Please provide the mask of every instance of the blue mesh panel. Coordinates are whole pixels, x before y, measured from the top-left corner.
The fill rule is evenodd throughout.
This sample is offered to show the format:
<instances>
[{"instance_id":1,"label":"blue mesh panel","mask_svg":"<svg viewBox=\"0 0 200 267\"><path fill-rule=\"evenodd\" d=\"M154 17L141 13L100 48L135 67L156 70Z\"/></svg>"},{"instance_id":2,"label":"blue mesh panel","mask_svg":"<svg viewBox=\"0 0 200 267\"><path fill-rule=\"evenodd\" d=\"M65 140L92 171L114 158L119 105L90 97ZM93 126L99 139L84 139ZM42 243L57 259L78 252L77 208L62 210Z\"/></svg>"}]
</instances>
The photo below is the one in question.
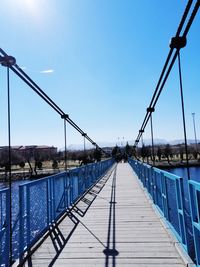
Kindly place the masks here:
<instances>
[{"instance_id":1,"label":"blue mesh panel","mask_svg":"<svg viewBox=\"0 0 200 267\"><path fill-rule=\"evenodd\" d=\"M175 180L172 180L168 178L167 180L166 178L166 191L168 202L168 209L169 221L175 229L180 236L180 234L179 223L177 207L177 200L176 193Z\"/></svg>"},{"instance_id":2,"label":"blue mesh panel","mask_svg":"<svg viewBox=\"0 0 200 267\"><path fill-rule=\"evenodd\" d=\"M156 203L161 210L163 211L162 196L162 192L161 187L162 189L161 182L161 177L159 173L156 173L155 181L156 185L156 189L157 189L156 191L157 195L156 199L157 201Z\"/></svg>"},{"instance_id":3,"label":"blue mesh panel","mask_svg":"<svg viewBox=\"0 0 200 267\"><path fill-rule=\"evenodd\" d=\"M54 199L55 218L62 213L66 206L66 202L65 187L64 189L66 176L65 174L61 174L63 175L56 176L53 180Z\"/></svg>"},{"instance_id":4,"label":"blue mesh panel","mask_svg":"<svg viewBox=\"0 0 200 267\"><path fill-rule=\"evenodd\" d=\"M7 243L7 238L9 234L9 230L8 226L10 222L11 221L8 221L9 218L7 217L8 213L6 202L8 201L9 194L9 190L8 189L4 190L6 189L0 191L0 265L4 266L3 265L3 264L8 263L9 258L8 257L8 249L9 247Z\"/></svg>"},{"instance_id":5,"label":"blue mesh panel","mask_svg":"<svg viewBox=\"0 0 200 267\"><path fill-rule=\"evenodd\" d=\"M47 181L45 180L41 180L41 181L29 187L29 199L26 200L30 202L26 204L30 207L29 213L29 218L28 218L30 225L30 242L45 228L47 227L48 223L48 217L47 219L48 212L47 187Z\"/></svg>"}]
</instances>

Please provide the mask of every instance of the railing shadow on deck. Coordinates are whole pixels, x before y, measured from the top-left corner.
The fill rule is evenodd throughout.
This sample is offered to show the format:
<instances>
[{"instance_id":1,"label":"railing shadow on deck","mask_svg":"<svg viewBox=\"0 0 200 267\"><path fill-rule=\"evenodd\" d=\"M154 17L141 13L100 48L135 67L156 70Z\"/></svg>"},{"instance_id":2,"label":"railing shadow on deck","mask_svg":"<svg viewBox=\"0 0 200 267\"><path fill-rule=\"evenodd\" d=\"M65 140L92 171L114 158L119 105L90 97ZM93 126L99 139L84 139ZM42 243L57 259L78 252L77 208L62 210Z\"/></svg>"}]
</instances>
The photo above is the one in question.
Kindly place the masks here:
<instances>
[{"instance_id":1,"label":"railing shadow on deck","mask_svg":"<svg viewBox=\"0 0 200 267\"><path fill-rule=\"evenodd\" d=\"M116 249L116 203L117 205L116 198L116 172L117 168L115 168L113 176L113 179L111 189L111 196L109 204L110 204L109 211L108 229L107 238L107 242L106 247L103 252L105 255L105 267L111 266L114 267L116 266L116 257L117 257L119 253ZM112 261L110 265L109 263L110 259Z\"/></svg>"},{"instance_id":2,"label":"railing shadow on deck","mask_svg":"<svg viewBox=\"0 0 200 267\"><path fill-rule=\"evenodd\" d=\"M85 225L81 221L78 216L84 217L87 211L103 188L110 177L115 167L112 167L107 173L106 175L96 182L96 184L84 193L84 195L69 209L65 213L58 221L52 224L49 230L43 238L42 240L37 243L23 260L17 267L25 266L32 267L34 264L34 255L37 251L45 242L49 238L51 242L54 249L54 253L49 261L48 265L49 267L53 266L63 249L66 245L70 239L79 224L85 227L89 233L93 235L101 244L103 244L93 232ZM65 220L73 222L67 234L62 231L61 223Z\"/></svg>"}]
</instances>

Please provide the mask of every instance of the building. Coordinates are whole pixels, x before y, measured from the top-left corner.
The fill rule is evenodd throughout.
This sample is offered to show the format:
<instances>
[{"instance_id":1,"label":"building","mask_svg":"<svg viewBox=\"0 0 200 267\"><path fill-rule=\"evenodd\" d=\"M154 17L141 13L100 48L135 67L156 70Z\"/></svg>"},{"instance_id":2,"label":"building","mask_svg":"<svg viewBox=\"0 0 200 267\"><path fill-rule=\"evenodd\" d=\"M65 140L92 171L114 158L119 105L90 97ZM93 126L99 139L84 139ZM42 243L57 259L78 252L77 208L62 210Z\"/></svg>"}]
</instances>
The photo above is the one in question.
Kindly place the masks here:
<instances>
[{"instance_id":1,"label":"building","mask_svg":"<svg viewBox=\"0 0 200 267\"><path fill-rule=\"evenodd\" d=\"M16 155L20 158L26 162L28 160L34 160L38 158L41 160L49 160L53 158L57 153L57 147L51 146L41 145L43 146L32 145L28 145L30 146L12 146L11 148L11 152ZM7 157L8 146L0 146L0 158L1 158L5 156Z\"/></svg>"}]
</instances>

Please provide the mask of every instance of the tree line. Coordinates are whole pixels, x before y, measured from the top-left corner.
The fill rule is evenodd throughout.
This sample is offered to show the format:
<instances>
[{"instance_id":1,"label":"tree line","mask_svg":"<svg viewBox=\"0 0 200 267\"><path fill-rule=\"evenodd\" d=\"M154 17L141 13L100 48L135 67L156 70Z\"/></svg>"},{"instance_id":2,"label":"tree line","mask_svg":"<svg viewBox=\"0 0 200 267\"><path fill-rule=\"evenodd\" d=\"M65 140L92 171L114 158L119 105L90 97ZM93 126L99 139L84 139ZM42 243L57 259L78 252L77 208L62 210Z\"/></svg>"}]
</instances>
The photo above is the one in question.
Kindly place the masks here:
<instances>
[{"instance_id":1,"label":"tree line","mask_svg":"<svg viewBox=\"0 0 200 267\"><path fill-rule=\"evenodd\" d=\"M9 152L8 149L3 149L0 153L0 167L1 172L8 172L12 168L16 166L23 169L28 163L30 176L33 175L37 175L37 170L42 168L45 160L51 162L51 169L58 169L61 163L64 166L65 157L66 156L68 161L72 161L77 162L77 166L85 164L94 162L101 161L102 157L106 157L106 155L103 155L101 150L97 149L90 149L85 151L81 150L75 151L67 151L65 155L65 152L66 151L60 151L55 154L44 153L40 151L36 151L34 155L28 153L23 155L16 150L11 149L11 167L8 161L8 156ZM141 160L148 163L157 162L167 161L169 164L173 161L177 161L182 162L186 159L185 150L184 144L179 144L175 145L165 144L155 145L153 154L152 146L143 144L142 147L135 148L134 146L130 146L127 142L126 146L122 147L116 146L110 149L110 155L108 154L107 156L114 157L118 161L124 160L125 161L130 157ZM188 146L189 160L195 160L200 161L199 153L196 147L192 144Z\"/></svg>"},{"instance_id":2,"label":"tree line","mask_svg":"<svg viewBox=\"0 0 200 267\"><path fill-rule=\"evenodd\" d=\"M155 161L158 162L167 161L170 165L171 161L178 161L183 162L186 158L185 149L185 145L183 144L179 144L175 145L165 144L155 145L153 150L152 146L143 144L142 147L137 148L133 146L131 146L127 143L125 147L118 147L117 145L113 148L112 152L112 156L116 157L117 159L124 158L126 159L126 156L136 158L148 163ZM200 155L196 146L192 144L188 145L188 159L191 160L198 160L199 162L199 155Z\"/></svg>"},{"instance_id":3,"label":"tree line","mask_svg":"<svg viewBox=\"0 0 200 267\"><path fill-rule=\"evenodd\" d=\"M60 165L64 166L65 156L68 161L77 161L77 165L81 165L94 162L101 161L103 155L101 150L97 149L92 149L84 151L65 151L60 151L56 153L51 155L51 154L39 151L34 151L34 153L27 153L23 154L18 151L14 149L11 149L11 162L8 161L9 157L9 151L7 147L0 152L0 164L1 172L5 172L7 173L10 169L15 170L13 169L24 168L28 163L30 176L33 175L37 175L37 170L43 168L43 162L48 161L50 165L49 166L53 169L57 169Z\"/></svg>"}]
</instances>

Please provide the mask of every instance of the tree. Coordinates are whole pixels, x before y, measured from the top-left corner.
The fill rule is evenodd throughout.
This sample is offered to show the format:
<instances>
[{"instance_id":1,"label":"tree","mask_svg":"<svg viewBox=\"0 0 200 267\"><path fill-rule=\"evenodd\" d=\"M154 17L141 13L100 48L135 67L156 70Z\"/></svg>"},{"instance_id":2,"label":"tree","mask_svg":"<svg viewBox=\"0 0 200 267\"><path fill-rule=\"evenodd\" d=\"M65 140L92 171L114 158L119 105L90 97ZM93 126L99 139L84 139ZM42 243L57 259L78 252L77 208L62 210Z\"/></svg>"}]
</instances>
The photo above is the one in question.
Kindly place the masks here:
<instances>
[{"instance_id":1,"label":"tree","mask_svg":"<svg viewBox=\"0 0 200 267\"><path fill-rule=\"evenodd\" d=\"M0 165L3 169L4 166L6 170L9 170L9 164L8 160L9 156L9 149L7 148L5 149L3 149L0 154ZM22 156L17 153L17 151L12 149L11 152L11 165L17 165L23 160Z\"/></svg>"},{"instance_id":2,"label":"tree","mask_svg":"<svg viewBox=\"0 0 200 267\"><path fill-rule=\"evenodd\" d=\"M72 153L71 154L71 160L75 161L77 158L77 156L75 152L74 152Z\"/></svg>"},{"instance_id":3,"label":"tree","mask_svg":"<svg viewBox=\"0 0 200 267\"><path fill-rule=\"evenodd\" d=\"M126 155L130 157L132 154L132 149L130 145L128 143L128 141L125 147L125 151Z\"/></svg>"},{"instance_id":4,"label":"tree","mask_svg":"<svg viewBox=\"0 0 200 267\"><path fill-rule=\"evenodd\" d=\"M43 165L42 161L38 161L37 163L37 167L40 169L41 169Z\"/></svg>"},{"instance_id":5,"label":"tree","mask_svg":"<svg viewBox=\"0 0 200 267\"><path fill-rule=\"evenodd\" d=\"M23 161L22 160L19 164L20 168L24 168L25 166L25 162Z\"/></svg>"},{"instance_id":6,"label":"tree","mask_svg":"<svg viewBox=\"0 0 200 267\"><path fill-rule=\"evenodd\" d=\"M118 163L122 158L121 151L120 149L117 145L113 148L112 153L112 158L113 156Z\"/></svg>"},{"instance_id":7,"label":"tree","mask_svg":"<svg viewBox=\"0 0 200 267\"><path fill-rule=\"evenodd\" d=\"M102 153L100 149L95 149L93 155L94 159L98 162L101 161Z\"/></svg>"},{"instance_id":8,"label":"tree","mask_svg":"<svg viewBox=\"0 0 200 267\"><path fill-rule=\"evenodd\" d=\"M58 167L58 161L57 160L53 160L52 167L53 169L57 169Z\"/></svg>"},{"instance_id":9,"label":"tree","mask_svg":"<svg viewBox=\"0 0 200 267\"><path fill-rule=\"evenodd\" d=\"M144 143L141 149L141 156L144 162L145 157L146 159L147 157L147 161L149 164L149 158L151 155L151 150L150 146L145 146Z\"/></svg>"},{"instance_id":10,"label":"tree","mask_svg":"<svg viewBox=\"0 0 200 267\"><path fill-rule=\"evenodd\" d=\"M113 148L112 153L113 158L114 157L119 153L120 153L120 149L117 145Z\"/></svg>"},{"instance_id":11,"label":"tree","mask_svg":"<svg viewBox=\"0 0 200 267\"><path fill-rule=\"evenodd\" d=\"M37 168L40 169L42 169L42 165L43 165L42 161L38 160L35 160L35 164L34 171L37 176Z\"/></svg>"},{"instance_id":12,"label":"tree","mask_svg":"<svg viewBox=\"0 0 200 267\"><path fill-rule=\"evenodd\" d=\"M180 157L181 161L182 162L184 158L184 147L180 145L179 150Z\"/></svg>"},{"instance_id":13,"label":"tree","mask_svg":"<svg viewBox=\"0 0 200 267\"><path fill-rule=\"evenodd\" d=\"M157 151L157 156L159 160L160 161L161 161L162 153L161 147L158 146Z\"/></svg>"},{"instance_id":14,"label":"tree","mask_svg":"<svg viewBox=\"0 0 200 267\"><path fill-rule=\"evenodd\" d=\"M170 165L170 157L172 157L173 156L171 146L168 144L167 144L164 149L164 155L167 159L167 160Z\"/></svg>"},{"instance_id":15,"label":"tree","mask_svg":"<svg viewBox=\"0 0 200 267\"><path fill-rule=\"evenodd\" d=\"M194 151L193 149L192 154L195 160L199 159L198 158L198 153L195 149Z\"/></svg>"}]
</instances>

